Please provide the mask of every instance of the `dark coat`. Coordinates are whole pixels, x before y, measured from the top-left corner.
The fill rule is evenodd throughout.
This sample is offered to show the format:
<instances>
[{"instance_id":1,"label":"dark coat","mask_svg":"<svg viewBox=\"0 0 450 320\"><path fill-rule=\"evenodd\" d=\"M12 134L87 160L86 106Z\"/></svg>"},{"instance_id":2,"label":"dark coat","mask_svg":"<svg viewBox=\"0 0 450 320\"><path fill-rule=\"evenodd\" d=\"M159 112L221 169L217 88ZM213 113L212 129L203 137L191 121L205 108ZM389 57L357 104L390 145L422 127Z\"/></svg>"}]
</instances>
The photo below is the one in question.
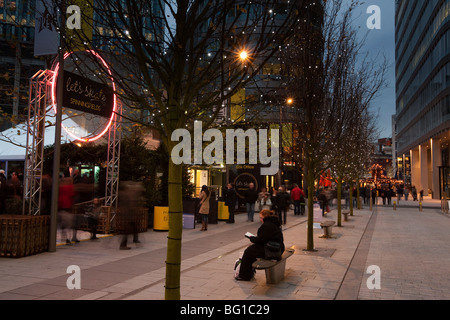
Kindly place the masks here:
<instances>
[{"instance_id":1,"label":"dark coat","mask_svg":"<svg viewBox=\"0 0 450 320\"><path fill-rule=\"evenodd\" d=\"M225 195L225 205L232 208L235 208L237 197L236 192L234 188L230 188L232 189L226 189L225 192L224 197Z\"/></svg>"},{"instance_id":2,"label":"dark coat","mask_svg":"<svg viewBox=\"0 0 450 320\"><path fill-rule=\"evenodd\" d=\"M247 203L255 203L257 201L258 197L258 193L256 189L250 189L250 188L246 190L244 195L246 204Z\"/></svg>"},{"instance_id":3,"label":"dark coat","mask_svg":"<svg viewBox=\"0 0 450 320\"><path fill-rule=\"evenodd\" d=\"M291 199L289 194L287 192L283 191L279 192L278 191L276 198L276 204L279 209L283 209L287 208L290 204Z\"/></svg>"},{"instance_id":4,"label":"dark coat","mask_svg":"<svg viewBox=\"0 0 450 320\"><path fill-rule=\"evenodd\" d=\"M254 261L258 258L264 258L265 252L264 245L270 241L273 241L281 243L282 251L285 249L282 231L280 222L277 216L269 216L263 219L263 223L258 230L256 237L250 237L249 239L253 244L246 249L242 258L239 275L241 279L245 280L249 280L254 276L252 265Z\"/></svg>"},{"instance_id":5,"label":"dark coat","mask_svg":"<svg viewBox=\"0 0 450 320\"><path fill-rule=\"evenodd\" d=\"M280 222L277 216L269 216L264 218L263 223L258 230L256 238L251 236L250 241L256 245L263 246L270 241L278 242L282 244L282 251L284 251L284 240L283 236Z\"/></svg>"}]
</instances>

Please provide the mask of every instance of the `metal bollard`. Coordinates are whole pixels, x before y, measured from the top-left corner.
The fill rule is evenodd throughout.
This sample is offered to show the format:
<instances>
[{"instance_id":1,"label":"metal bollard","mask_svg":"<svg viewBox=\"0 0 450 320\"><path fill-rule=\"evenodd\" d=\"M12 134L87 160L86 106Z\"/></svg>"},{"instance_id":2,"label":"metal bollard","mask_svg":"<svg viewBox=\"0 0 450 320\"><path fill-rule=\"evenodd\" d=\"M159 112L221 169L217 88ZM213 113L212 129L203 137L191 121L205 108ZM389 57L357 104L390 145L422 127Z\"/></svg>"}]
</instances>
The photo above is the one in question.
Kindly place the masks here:
<instances>
[{"instance_id":1,"label":"metal bollard","mask_svg":"<svg viewBox=\"0 0 450 320\"><path fill-rule=\"evenodd\" d=\"M393 210L396 211L397 204L395 200L393 203Z\"/></svg>"},{"instance_id":2,"label":"metal bollard","mask_svg":"<svg viewBox=\"0 0 450 320\"><path fill-rule=\"evenodd\" d=\"M423 211L423 207L422 202L419 202L419 212L422 212Z\"/></svg>"}]
</instances>

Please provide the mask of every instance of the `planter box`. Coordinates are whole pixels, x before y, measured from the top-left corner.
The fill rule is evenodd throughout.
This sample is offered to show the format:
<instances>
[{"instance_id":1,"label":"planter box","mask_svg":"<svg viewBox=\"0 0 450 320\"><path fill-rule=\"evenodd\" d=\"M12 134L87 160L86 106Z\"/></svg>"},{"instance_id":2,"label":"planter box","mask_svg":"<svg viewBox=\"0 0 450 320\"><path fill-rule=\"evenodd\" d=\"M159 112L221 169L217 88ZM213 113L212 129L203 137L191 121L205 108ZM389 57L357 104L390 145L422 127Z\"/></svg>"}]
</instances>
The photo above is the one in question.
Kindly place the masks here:
<instances>
[{"instance_id":1,"label":"planter box","mask_svg":"<svg viewBox=\"0 0 450 320\"><path fill-rule=\"evenodd\" d=\"M98 221L97 232L99 234L109 234L112 232L111 219L111 207L107 206L102 206L102 214L100 217ZM80 225L79 230L87 231L91 230L89 226L88 221L84 216L84 214L78 213L80 217L81 222Z\"/></svg>"},{"instance_id":2,"label":"planter box","mask_svg":"<svg viewBox=\"0 0 450 320\"><path fill-rule=\"evenodd\" d=\"M11 257L18 258L32 255L48 251L50 224L50 216L37 216L15 215L2 215L0 218L0 257Z\"/></svg>"},{"instance_id":3,"label":"planter box","mask_svg":"<svg viewBox=\"0 0 450 320\"><path fill-rule=\"evenodd\" d=\"M146 232L148 228L148 209L141 207L139 208L130 208L125 212L118 210L118 211L115 217L115 233L120 234L126 234L139 233Z\"/></svg>"}]
</instances>

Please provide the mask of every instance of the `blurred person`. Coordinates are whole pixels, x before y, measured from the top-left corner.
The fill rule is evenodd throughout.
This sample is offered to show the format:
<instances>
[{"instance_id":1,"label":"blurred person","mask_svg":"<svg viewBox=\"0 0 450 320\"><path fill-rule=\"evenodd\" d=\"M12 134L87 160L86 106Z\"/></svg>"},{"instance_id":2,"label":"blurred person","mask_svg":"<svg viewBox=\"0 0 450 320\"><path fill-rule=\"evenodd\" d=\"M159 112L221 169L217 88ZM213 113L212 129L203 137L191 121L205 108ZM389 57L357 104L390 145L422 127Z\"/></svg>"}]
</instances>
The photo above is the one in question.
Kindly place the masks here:
<instances>
[{"instance_id":1,"label":"blurred person","mask_svg":"<svg viewBox=\"0 0 450 320\"><path fill-rule=\"evenodd\" d=\"M413 197L413 201L418 201L417 194L417 190L415 186L412 186L411 192Z\"/></svg>"},{"instance_id":2,"label":"blurred person","mask_svg":"<svg viewBox=\"0 0 450 320\"><path fill-rule=\"evenodd\" d=\"M50 215L51 211L51 206L52 186L52 179L50 175L45 173L42 177L42 193L41 214L44 215Z\"/></svg>"},{"instance_id":3,"label":"blurred person","mask_svg":"<svg viewBox=\"0 0 450 320\"><path fill-rule=\"evenodd\" d=\"M328 201L326 197L325 192L324 190L321 190L317 198L320 204L320 206L322 210L322 214L323 216L325 215L326 209L328 206ZM347 190L348 191L346 187L345 190Z\"/></svg>"},{"instance_id":4,"label":"blurred person","mask_svg":"<svg viewBox=\"0 0 450 320\"><path fill-rule=\"evenodd\" d=\"M136 182L127 181L120 184L119 193L119 205L120 215L124 225L123 233L120 245L120 250L129 250L132 248L128 247L128 236L133 233L133 243L140 243L139 239L138 228L136 224L137 213L139 209L143 207L145 202L144 200L143 193L145 189L142 183Z\"/></svg>"},{"instance_id":5,"label":"blurred person","mask_svg":"<svg viewBox=\"0 0 450 320\"><path fill-rule=\"evenodd\" d=\"M258 195L257 204L258 204L258 208L254 208L257 209L259 213L262 209L263 211L263 199L267 199L269 195L269 194L266 187L263 187Z\"/></svg>"},{"instance_id":6,"label":"blurred person","mask_svg":"<svg viewBox=\"0 0 450 320\"><path fill-rule=\"evenodd\" d=\"M398 202L397 205L401 204L400 203L400 201L403 195L403 187L401 184L397 189L397 198Z\"/></svg>"},{"instance_id":7,"label":"blurred person","mask_svg":"<svg viewBox=\"0 0 450 320\"><path fill-rule=\"evenodd\" d=\"M199 198L200 200L200 205L199 214L201 215L202 219L202 227L200 231L207 231L208 222L208 218L210 209L210 197L211 193L206 185L203 185L200 194Z\"/></svg>"},{"instance_id":8,"label":"blurred person","mask_svg":"<svg viewBox=\"0 0 450 320\"><path fill-rule=\"evenodd\" d=\"M408 201L408 198L410 191L408 186L406 186L404 190L404 196L406 201Z\"/></svg>"},{"instance_id":9,"label":"blurred person","mask_svg":"<svg viewBox=\"0 0 450 320\"><path fill-rule=\"evenodd\" d=\"M2 214L6 213L6 199L7 185L7 181L4 170L0 170L0 214Z\"/></svg>"},{"instance_id":10,"label":"blurred person","mask_svg":"<svg viewBox=\"0 0 450 320\"><path fill-rule=\"evenodd\" d=\"M277 211L280 222L280 224L286 224L287 215L287 211L289 207L291 199L290 195L286 192L285 187L279 187L278 192L276 197L276 201L278 210Z\"/></svg>"},{"instance_id":11,"label":"blurred person","mask_svg":"<svg viewBox=\"0 0 450 320\"><path fill-rule=\"evenodd\" d=\"M95 198L94 197L93 202L90 206L87 207L86 214L87 219L91 234L91 240L95 240L98 239L96 235L97 234L97 230L99 219L102 213L101 202L99 198Z\"/></svg>"},{"instance_id":12,"label":"blurred person","mask_svg":"<svg viewBox=\"0 0 450 320\"><path fill-rule=\"evenodd\" d=\"M296 183L294 183L294 187L291 192L291 198L294 203L294 215L303 215L304 213L304 199L305 195L302 189L300 189ZM301 205L303 202L303 206Z\"/></svg>"},{"instance_id":13,"label":"blurred person","mask_svg":"<svg viewBox=\"0 0 450 320\"><path fill-rule=\"evenodd\" d=\"M276 201L277 197L276 199L277 193L277 189L274 187L271 188L270 197L272 205L271 210L275 212L277 212L278 209Z\"/></svg>"},{"instance_id":14,"label":"blurred person","mask_svg":"<svg viewBox=\"0 0 450 320\"><path fill-rule=\"evenodd\" d=\"M382 198L383 205L386 205L387 193L387 191L385 187L382 187L380 190L380 195Z\"/></svg>"},{"instance_id":15,"label":"blurred person","mask_svg":"<svg viewBox=\"0 0 450 320\"><path fill-rule=\"evenodd\" d=\"M21 199L22 195L21 182L16 172L12 172L10 178L7 182L8 191L7 191L10 197L10 198L17 199Z\"/></svg>"},{"instance_id":16,"label":"blurred person","mask_svg":"<svg viewBox=\"0 0 450 320\"><path fill-rule=\"evenodd\" d=\"M58 215L59 225L61 229L61 240L64 241L64 237L67 244L70 244L71 242L67 236L66 229L71 228L73 229L72 240L74 242L80 242L76 237L77 233L77 226L75 222L74 216L72 213L72 207L74 202L74 198L76 194L75 191L72 178L68 177L63 177L60 181L59 187L58 208Z\"/></svg>"},{"instance_id":17,"label":"blurred person","mask_svg":"<svg viewBox=\"0 0 450 320\"><path fill-rule=\"evenodd\" d=\"M272 202L270 194L267 191L263 196L261 200L261 210L259 211L266 210L272 210Z\"/></svg>"},{"instance_id":18,"label":"blurred person","mask_svg":"<svg viewBox=\"0 0 450 320\"><path fill-rule=\"evenodd\" d=\"M255 204L258 198L258 194L256 189L254 183L250 183L248 188L245 192L244 197L246 204L247 213L248 217L247 222L253 222L254 218Z\"/></svg>"},{"instance_id":19,"label":"blurred person","mask_svg":"<svg viewBox=\"0 0 450 320\"><path fill-rule=\"evenodd\" d=\"M234 215L235 205L236 207L237 196L236 192L231 183L227 183L227 188L225 191L225 204L228 208L229 214L229 218L227 222L228 223L233 223L235 222Z\"/></svg>"},{"instance_id":20,"label":"blurred person","mask_svg":"<svg viewBox=\"0 0 450 320\"><path fill-rule=\"evenodd\" d=\"M252 265L258 258L265 258L265 245L270 241L279 243L281 247L281 253L284 252L284 240L280 221L273 211L266 210L262 210L259 214L262 224L257 231L257 235L248 237L252 244L244 252L240 266L239 275L235 280L246 281L250 281L254 275L254 271Z\"/></svg>"},{"instance_id":21,"label":"blurred person","mask_svg":"<svg viewBox=\"0 0 450 320\"><path fill-rule=\"evenodd\" d=\"M394 196L394 192L392 188L393 187L388 187L386 191L387 204L390 206L391 204L393 194Z\"/></svg>"}]
</instances>

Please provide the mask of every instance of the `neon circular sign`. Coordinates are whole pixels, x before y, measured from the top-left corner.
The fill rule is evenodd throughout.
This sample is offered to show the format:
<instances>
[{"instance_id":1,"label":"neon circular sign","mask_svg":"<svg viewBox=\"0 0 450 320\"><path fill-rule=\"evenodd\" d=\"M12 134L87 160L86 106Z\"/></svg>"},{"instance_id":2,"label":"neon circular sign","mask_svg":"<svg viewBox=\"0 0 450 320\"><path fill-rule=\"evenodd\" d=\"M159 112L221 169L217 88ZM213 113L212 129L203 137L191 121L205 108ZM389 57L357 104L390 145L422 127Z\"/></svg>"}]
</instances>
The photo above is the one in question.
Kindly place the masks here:
<instances>
[{"instance_id":1,"label":"neon circular sign","mask_svg":"<svg viewBox=\"0 0 450 320\"><path fill-rule=\"evenodd\" d=\"M113 94L113 107L111 115L104 129L99 133L91 137L83 137L79 136L72 132L62 123L61 125L65 132L70 136L77 141L86 142L93 142L99 139L108 131L112 124L114 120L115 114L117 110L117 101L116 88L112 73L110 68L104 59L97 53L92 50L86 50L85 52L92 55L98 59L106 69L110 78L112 84ZM54 73L51 85L51 96L53 108L55 115L57 112L57 104L56 91L57 81L59 73L59 61L55 66L53 71ZM69 53L64 53L64 60L66 60L73 52Z\"/></svg>"}]
</instances>

